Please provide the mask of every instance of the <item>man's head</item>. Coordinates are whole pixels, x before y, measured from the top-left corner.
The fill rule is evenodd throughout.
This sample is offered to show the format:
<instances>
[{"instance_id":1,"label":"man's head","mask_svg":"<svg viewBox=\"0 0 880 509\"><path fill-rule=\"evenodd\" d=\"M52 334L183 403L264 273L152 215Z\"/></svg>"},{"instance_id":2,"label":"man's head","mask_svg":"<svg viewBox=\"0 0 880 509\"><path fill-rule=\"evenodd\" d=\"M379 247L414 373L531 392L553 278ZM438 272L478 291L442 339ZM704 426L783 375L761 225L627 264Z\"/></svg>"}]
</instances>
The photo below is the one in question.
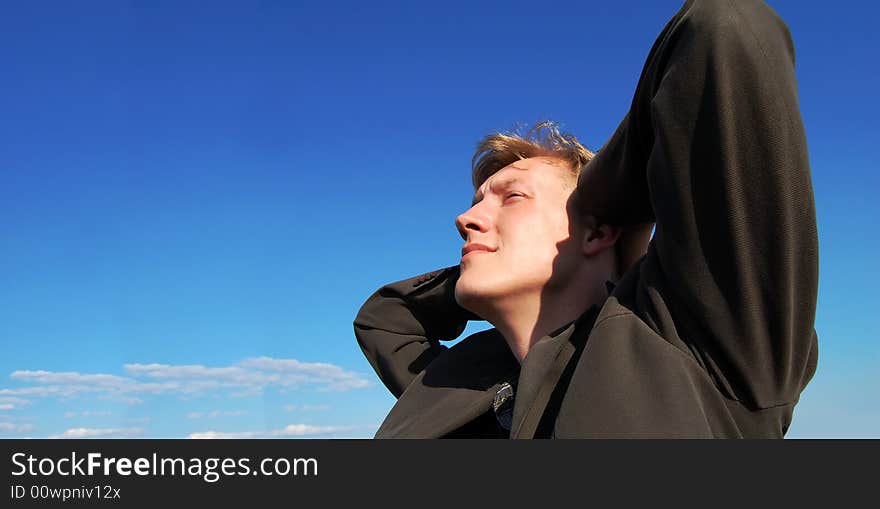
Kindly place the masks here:
<instances>
[{"instance_id":1,"label":"man's head","mask_svg":"<svg viewBox=\"0 0 880 509\"><path fill-rule=\"evenodd\" d=\"M597 225L593 219L578 214L571 200L579 173L594 155L573 136L561 133L552 122L541 122L523 135L492 134L481 141L473 159L474 202L471 208L456 218L456 225L465 242L462 252L461 275L456 288L456 300L466 308L479 314L499 301L531 295L543 297L556 293L563 295L577 288L614 278L617 271L613 248L620 230L607 225Z\"/></svg>"}]
</instances>

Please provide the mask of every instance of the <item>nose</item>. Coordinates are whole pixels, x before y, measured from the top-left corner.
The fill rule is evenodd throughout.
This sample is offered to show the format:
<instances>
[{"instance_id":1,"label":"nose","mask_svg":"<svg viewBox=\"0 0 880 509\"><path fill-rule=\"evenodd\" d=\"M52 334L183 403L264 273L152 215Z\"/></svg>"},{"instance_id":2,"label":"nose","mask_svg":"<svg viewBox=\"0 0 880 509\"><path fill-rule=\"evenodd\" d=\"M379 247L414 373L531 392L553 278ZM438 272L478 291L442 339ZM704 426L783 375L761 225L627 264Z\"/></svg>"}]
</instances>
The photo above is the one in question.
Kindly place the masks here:
<instances>
[{"instance_id":1,"label":"nose","mask_svg":"<svg viewBox=\"0 0 880 509\"><path fill-rule=\"evenodd\" d=\"M479 232L484 233L488 231L488 218L477 210L477 206L476 205L456 217L455 224L458 231L463 240L468 241L468 231Z\"/></svg>"}]
</instances>

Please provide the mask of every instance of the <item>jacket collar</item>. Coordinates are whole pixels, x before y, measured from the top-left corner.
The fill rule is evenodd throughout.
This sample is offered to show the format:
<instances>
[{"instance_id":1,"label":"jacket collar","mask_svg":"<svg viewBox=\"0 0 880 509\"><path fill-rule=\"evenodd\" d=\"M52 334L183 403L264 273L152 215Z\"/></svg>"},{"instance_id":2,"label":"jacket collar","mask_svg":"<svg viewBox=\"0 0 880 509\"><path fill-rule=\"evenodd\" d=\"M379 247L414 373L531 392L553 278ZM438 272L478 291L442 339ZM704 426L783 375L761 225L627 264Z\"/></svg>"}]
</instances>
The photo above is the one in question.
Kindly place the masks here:
<instances>
[{"instance_id":1,"label":"jacket collar","mask_svg":"<svg viewBox=\"0 0 880 509\"><path fill-rule=\"evenodd\" d=\"M491 409L495 395L504 382L517 382L510 438L532 438L549 401L568 364L579 355L599 308L595 305L573 322L540 339L532 347L520 366L503 337L495 328L468 337L441 354L420 373L401 395L376 433L375 438L439 438L466 424Z\"/></svg>"},{"instance_id":2,"label":"jacket collar","mask_svg":"<svg viewBox=\"0 0 880 509\"><path fill-rule=\"evenodd\" d=\"M466 424L490 409L495 396L502 383L516 378L519 366L502 335L493 328L470 336L441 354L421 373L413 380L397 401L375 435L376 438L439 438Z\"/></svg>"},{"instance_id":3,"label":"jacket collar","mask_svg":"<svg viewBox=\"0 0 880 509\"><path fill-rule=\"evenodd\" d=\"M531 347L526 357L523 361L515 397L514 411L511 429L511 438L533 438L551 397L560 382L567 384L569 380L561 380L564 372L569 363L578 358L599 308L594 305L575 321L542 338Z\"/></svg>"}]
</instances>

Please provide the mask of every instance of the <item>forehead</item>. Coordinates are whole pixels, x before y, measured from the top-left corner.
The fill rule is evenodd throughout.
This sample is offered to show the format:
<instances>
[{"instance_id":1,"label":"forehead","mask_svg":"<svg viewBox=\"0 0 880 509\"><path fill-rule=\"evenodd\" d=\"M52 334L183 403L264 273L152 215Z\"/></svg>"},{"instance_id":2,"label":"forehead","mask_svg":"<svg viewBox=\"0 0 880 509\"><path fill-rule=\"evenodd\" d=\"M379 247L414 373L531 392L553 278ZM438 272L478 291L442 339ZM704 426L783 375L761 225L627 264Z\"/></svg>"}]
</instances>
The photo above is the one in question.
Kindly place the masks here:
<instances>
[{"instance_id":1,"label":"forehead","mask_svg":"<svg viewBox=\"0 0 880 509\"><path fill-rule=\"evenodd\" d=\"M489 176L475 192L473 204L479 202L486 193L494 192L508 185L515 183L522 183L540 186L560 183L564 183L564 176L568 171L566 162L560 159L549 157L535 157L516 161Z\"/></svg>"}]
</instances>

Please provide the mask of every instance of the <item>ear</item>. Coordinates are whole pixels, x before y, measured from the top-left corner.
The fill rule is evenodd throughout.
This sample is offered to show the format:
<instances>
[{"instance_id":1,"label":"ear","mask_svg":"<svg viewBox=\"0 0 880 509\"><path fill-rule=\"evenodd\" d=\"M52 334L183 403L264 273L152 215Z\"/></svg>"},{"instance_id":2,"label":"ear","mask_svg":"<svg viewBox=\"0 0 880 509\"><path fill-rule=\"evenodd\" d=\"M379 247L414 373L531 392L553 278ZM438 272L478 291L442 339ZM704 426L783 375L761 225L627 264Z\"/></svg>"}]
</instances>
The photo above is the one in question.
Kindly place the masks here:
<instances>
[{"instance_id":1,"label":"ear","mask_svg":"<svg viewBox=\"0 0 880 509\"><path fill-rule=\"evenodd\" d=\"M582 250L585 255L589 257L597 255L610 248L613 248L623 230L619 227L606 224L599 224L592 216L585 221L584 238L583 236Z\"/></svg>"}]
</instances>

